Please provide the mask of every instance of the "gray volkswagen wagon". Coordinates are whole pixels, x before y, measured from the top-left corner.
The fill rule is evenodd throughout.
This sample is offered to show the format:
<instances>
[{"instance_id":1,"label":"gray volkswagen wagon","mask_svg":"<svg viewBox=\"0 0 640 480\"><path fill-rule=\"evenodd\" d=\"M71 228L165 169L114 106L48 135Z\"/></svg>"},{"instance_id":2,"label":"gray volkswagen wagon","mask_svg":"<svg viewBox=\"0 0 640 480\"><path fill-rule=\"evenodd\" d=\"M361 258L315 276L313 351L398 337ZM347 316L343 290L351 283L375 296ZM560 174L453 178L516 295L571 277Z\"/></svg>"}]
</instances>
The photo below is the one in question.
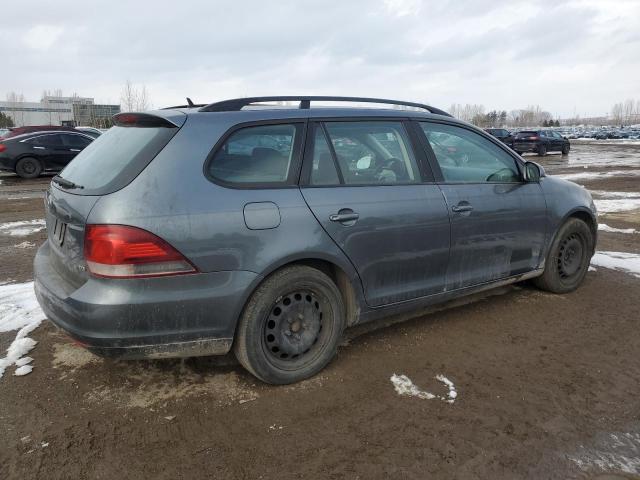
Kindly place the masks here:
<instances>
[{"instance_id":1,"label":"gray volkswagen wagon","mask_svg":"<svg viewBox=\"0 0 640 480\"><path fill-rule=\"evenodd\" d=\"M262 381L283 385L315 375L334 357L344 328L383 316L405 312L509 283L532 279L538 287L558 294L572 291L582 282L595 249L597 226L596 211L589 193L579 185L545 175L542 166L526 161L492 136L435 108L410 102L350 97L263 97L229 100L207 105L188 105L144 113L121 113L114 117L115 126L88 146L52 181L45 198L48 238L35 257L35 291L48 318L95 354L133 358L152 358L225 354L233 350L242 365ZM346 106L318 107L318 101L339 102Z\"/></svg>"}]
</instances>

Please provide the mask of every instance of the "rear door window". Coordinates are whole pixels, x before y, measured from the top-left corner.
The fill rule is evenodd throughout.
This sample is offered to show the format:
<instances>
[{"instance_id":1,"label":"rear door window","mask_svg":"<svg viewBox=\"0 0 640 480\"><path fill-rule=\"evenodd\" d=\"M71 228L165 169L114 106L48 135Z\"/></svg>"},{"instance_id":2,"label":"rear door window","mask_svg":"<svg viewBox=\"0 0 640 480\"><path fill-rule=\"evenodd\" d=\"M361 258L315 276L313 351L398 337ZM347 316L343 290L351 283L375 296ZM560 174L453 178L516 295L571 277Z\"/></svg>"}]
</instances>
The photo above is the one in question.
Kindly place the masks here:
<instances>
[{"instance_id":1,"label":"rear door window","mask_svg":"<svg viewBox=\"0 0 640 480\"><path fill-rule=\"evenodd\" d=\"M76 148L80 149L85 148L92 141L80 135L64 134L62 136L64 144L72 148Z\"/></svg>"},{"instance_id":2,"label":"rear door window","mask_svg":"<svg viewBox=\"0 0 640 480\"><path fill-rule=\"evenodd\" d=\"M297 156L303 124L260 125L242 128L233 132L216 152L208 165L208 173L214 179L225 183L241 185L284 185L294 180L296 170L293 166L297 161Z\"/></svg>"},{"instance_id":3,"label":"rear door window","mask_svg":"<svg viewBox=\"0 0 640 480\"><path fill-rule=\"evenodd\" d=\"M517 183L521 181L519 170L513 157L496 145L480 135L468 129L450 125L425 122L419 122L439 165L445 182L450 183Z\"/></svg>"},{"instance_id":4,"label":"rear door window","mask_svg":"<svg viewBox=\"0 0 640 480\"><path fill-rule=\"evenodd\" d=\"M337 185L341 183L332 153L323 130L321 126L316 126L315 131L313 149L313 155L312 168L310 180L310 185Z\"/></svg>"},{"instance_id":5,"label":"rear door window","mask_svg":"<svg viewBox=\"0 0 640 480\"><path fill-rule=\"evenodd\" d=\"M408 136L401 122L387 121L370 121L368 122L327 122L325 125L344 184L349 185L385 185L419 183L421 179L417 163L410 144Z\"/></svg>"}]
</instances>

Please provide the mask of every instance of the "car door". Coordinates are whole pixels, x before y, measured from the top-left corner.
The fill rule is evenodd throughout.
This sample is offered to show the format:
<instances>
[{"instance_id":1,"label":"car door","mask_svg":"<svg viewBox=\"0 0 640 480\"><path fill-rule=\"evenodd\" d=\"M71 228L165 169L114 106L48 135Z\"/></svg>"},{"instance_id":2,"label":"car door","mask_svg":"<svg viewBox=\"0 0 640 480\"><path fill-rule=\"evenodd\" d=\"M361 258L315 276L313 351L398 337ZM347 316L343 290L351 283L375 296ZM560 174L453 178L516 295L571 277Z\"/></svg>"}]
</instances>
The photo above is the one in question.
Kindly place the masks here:
<instances>
[{"instance_id":1,"label":"car door","mask_svg":"<svg viewBox=\"0 0 640 480\"><path fill-rule=\"evenodd\" d=\"M447 273L447 289L452 290L502 279L536 269L540 263L546 232L546 203L539 183L527 183L522 180L518 160L495 142L469 128L463 126L432 122L419 122L419 129L424 135L423 140L437 180L447 202L451 219L451 256ZM465 152L464 158L458 152Z\"/></svg>"},{"instance_id":2,"label":"car door","mask_svg":"<svg viewBox=\"0 0 640 480\"><path fill-rule=\"evenodd\" d=\"M559 133L554 131L552 133L554 137L554 150L561 151L564 145L565 140L563 136Z\"/></svg>"},{"instance_id":3,"label":"car door","mask_svg":"<svg viewBox=\"0 0 640 480\"><path fill-rule=\"evenodd\" d=\"M75 134L61 134L64 144L66 148L66 161L65 165L69 163L73 158L91 143L91 139L88 138L83 135Z\"/></svg>"},{"instance_id":4,"label":"car door","mask_svg":"<svg viewBox=\"0 0 640 480\"><path fill-rule=\"evenodd\" d=\"M347 256L355 267L361 279L367 303L372 306L380 306L443 292L449 253L450 232L448 212L442 194L428 171L423 151L415 152L404 122L395 119L370 121L333 121L311 123L306 144L301 190L306 202L322 227Z\"/></svg>"},{"instance_id":5,"label":"car door","mask_svg":"<svg viewBox=\"0 0 640 480\"><path fill-rule=\"evenodd\" d=\"M47 134L37 137L37 144L34 148L39 149L39 153L44 157L46 163L45 168L50 169L60 169L68 163L70 154L69 149L63 142L62 134L53 133L51 134Z\"/></svg>"},{"instance_id":6,"label":"car door","mask_svg":"<svg viewBox=\"0 0 640 480\"><path fill-rule=\"evenodd\" d=\"M42 134L25 141L25 143L29 144L31 152L42 162L45 169L58 168L60 157L64 155L66 150L61 137L60 134L53 133L51 134Z\"/></svg>"}]
</instances>

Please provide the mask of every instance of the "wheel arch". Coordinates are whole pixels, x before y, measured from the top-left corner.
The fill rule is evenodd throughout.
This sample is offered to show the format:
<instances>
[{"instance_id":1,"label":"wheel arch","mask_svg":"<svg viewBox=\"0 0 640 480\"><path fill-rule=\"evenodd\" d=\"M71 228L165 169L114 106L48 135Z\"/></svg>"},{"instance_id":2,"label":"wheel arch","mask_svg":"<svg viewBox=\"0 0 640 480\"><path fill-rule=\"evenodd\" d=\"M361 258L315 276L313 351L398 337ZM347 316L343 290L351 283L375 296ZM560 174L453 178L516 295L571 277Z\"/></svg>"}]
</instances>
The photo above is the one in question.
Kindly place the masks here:
<instances>
[{"instance_id":1,"label":"wheel arch","mask_svg":"<svg viewBox=\"0 0 640 480\"><path fill-rule=\"evenodd\" d=\"M585 222L588 226L593 236L593 245L592 256L595 251L597 240L597 228L598 226L597 219L591 211L584 207L576 207L565 214L563 218L558 223L548 245L547 253L553 244L561 227L571 218L576 218Z\"/></svg>"},{"instance_id":2,"label":"wheel arch","mask_svg":"<svg viewBox=\"0 0 640 480\"><path fill-rule=\"evenodd\" d=\"M304 265L321 271L331 278L336 285L342 297L345 308L345 325L349 327L357 323L363 306L365 306L364 295L360 278L355 269L350 263L322 253L311 254L287 257L275 262L258 275L246 291L240 308L236 317L236 327L244 309L251 296L262 283L273 274L285 268L296 265Z\"/></svg>"}]
</instances>

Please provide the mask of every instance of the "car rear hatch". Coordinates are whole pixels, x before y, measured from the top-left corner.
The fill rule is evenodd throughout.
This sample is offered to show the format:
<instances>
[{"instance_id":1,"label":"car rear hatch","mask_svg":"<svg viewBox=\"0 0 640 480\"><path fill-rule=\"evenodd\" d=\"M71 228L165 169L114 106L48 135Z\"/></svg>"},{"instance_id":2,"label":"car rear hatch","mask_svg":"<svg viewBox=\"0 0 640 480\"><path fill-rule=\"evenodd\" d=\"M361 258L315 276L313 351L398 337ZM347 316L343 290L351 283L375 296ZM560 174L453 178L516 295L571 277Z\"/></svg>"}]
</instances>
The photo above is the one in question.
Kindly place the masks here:
<instances>
[{"instance_id":1,"label":"car rear hatch","mask_svg":"<svg viewBox=\"0 0 640 480\"><path fill-rule=\"evenodd\" d=\"M79 288L89 277L84 254L85 225L91 211L100 198L123 188L137 176L169 142L186 120L184 112L164 111L151 114L119 114L114 117L114 127L99 137L78 155L60 174L53 178L51 185L45 196L46 220L47 233L50 250L49 262L51 267L72 287Z\"/></svg>"}]
</instances>

